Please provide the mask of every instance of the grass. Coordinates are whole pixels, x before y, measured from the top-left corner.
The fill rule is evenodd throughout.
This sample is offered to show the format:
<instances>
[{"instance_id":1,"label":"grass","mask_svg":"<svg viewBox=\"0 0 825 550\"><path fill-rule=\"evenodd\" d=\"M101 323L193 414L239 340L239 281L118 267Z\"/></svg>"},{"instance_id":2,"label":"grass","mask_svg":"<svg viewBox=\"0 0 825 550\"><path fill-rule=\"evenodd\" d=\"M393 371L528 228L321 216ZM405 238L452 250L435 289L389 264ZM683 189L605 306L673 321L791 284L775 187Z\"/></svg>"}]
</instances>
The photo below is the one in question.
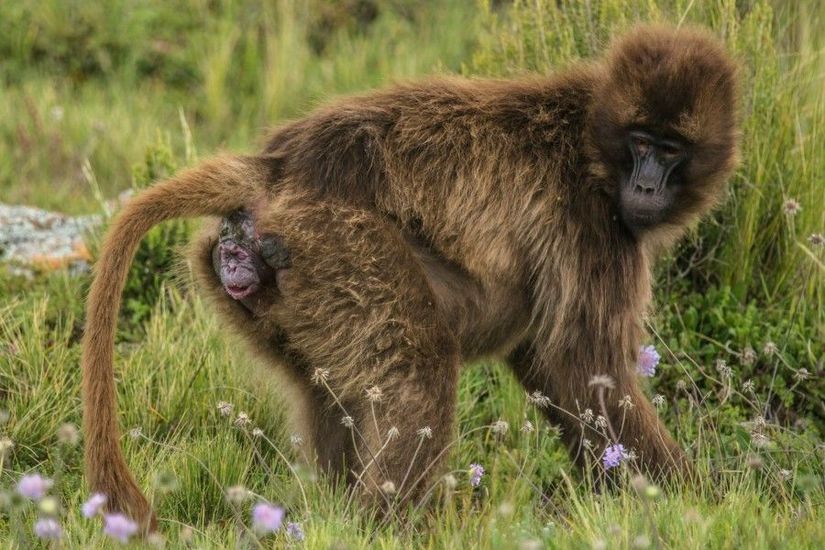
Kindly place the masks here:
<instances>
[{"instance_id":1,"label":"grass","mask_svg":"<svg viewBox=\"0 0 825 550\"><path fill-rule=\"evenodd\" d=\"M129 463L155 503L169 546L232 547L252 544L244 530L251 505L259 498L283 505L307 535L301 544L282 533L261 540L263 547L417 547L550 548L616 547L805 548L825 546L825 462L823 250L807 239L825 229L825 126L823 12L814 3L606 0L599 2L523 1L505 9L461 2L409 4L396 0L380 3L376 16L358 10L370 2L206 2L199 0L88 3L47 1L4 3L0 33L0 196L5 202L34 204L76 213L99 211L98 192L107 197L221 148L251 150L266 126L305 111L330 96L436 71L497 76L548 70L599 51L608 38L637 19L703 22L723 36L743 67L743 160L724 207L695 231L660 267L650 338L665 358L649 391L665 398L659 413L696 462L701 475L695 485L656 492L641 486L600 493L572 467L555 429L543 422L504 367L493 362L469 366L461 377L457 439L447 467L457 481L454 489L441 482L434 488L434 506L386 527L347 505L347 495L296 464L302 452L291 443L275 381L252 366L191 289L187 276L132 277L117 350L118 386L123 430L141 429L122 438ZM15 446L0 457L0 488L11 489L23 473L39 472L54 478L66 548L110 545L97 523L81 518L78 508L86 498L80 447L58 444L56 433L63 423L80 424L79 343L87 278L52 272L27 281L0 269L0 412L0 441L7 437ZM0 540L8 547L29 531L39 512L0 491ZM141 257L163 266L182 232L170 228L149 238ZM241 484L259 496L234 509L223 496L227 488ZM480 488L470 487L467 469L472 462L486 467ZM791 218L782 209L788 198L800 201L803 211ZM509 422L509 433L497 436L490 427L499 419ZM232 423L242 410L253 422L243 429ZM232 402L234 414L222 417L215 404ZM522 432L525 419L537 429ZM728 377L718 360L734 369Z\"/></svg>"}]
</instances>

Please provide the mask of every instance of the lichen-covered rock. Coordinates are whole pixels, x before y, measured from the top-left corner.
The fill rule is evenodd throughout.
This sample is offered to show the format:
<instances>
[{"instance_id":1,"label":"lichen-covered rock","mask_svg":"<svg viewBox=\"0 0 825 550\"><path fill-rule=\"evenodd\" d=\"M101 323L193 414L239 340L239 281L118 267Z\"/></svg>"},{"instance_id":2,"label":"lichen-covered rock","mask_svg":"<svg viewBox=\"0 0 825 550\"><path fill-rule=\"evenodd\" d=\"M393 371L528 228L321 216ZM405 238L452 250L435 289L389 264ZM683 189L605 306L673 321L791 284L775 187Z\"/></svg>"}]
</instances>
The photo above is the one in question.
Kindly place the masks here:
<instances>
[{"instance_id":1,"label":"lichen-covered rock","mask_svg":"<svg viewBox=\"0 0 825 550\"><path fill-rule=\"evenodd\" d=\"M17 272L24 274L29 270L52 270L62 268L69 268L75 271L87 271L90 255L84 240L85 233L91 228L101 223L101 216L87 216L75 217L30 207L0 204L0 262L12 264Z\"/></svg>"}]
</instances>

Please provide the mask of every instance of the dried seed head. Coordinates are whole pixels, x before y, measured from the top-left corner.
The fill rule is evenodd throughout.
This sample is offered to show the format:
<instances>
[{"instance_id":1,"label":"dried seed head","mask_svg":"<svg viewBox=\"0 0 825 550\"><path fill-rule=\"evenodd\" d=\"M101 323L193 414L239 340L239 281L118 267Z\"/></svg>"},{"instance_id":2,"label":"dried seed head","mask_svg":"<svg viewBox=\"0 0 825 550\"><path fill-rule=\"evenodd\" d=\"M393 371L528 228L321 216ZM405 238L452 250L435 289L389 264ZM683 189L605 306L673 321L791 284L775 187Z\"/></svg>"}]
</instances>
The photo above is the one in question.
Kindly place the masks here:
<instances>
[{"instance_id":1,"label":"dried seed head","mask_svg":"<svg viewBox=\"0 0 825 550\"><path fill-rule=\"evenodd\" d=\"M229 487L226 491L226 499L232 504L236 505L240 505L249 497L250 493L244 486L240 485L235 485Z\"/></svg>"},{"instance_id":2,"label":"dried seed head","mask_svg":"<svg viewBox=\"0 0 825 550\"><path fill-rule=\"evenodd\" d=\"M618 405L620 408L629 410L633 408L635 406L631 399L630 395L625 395L620 401L619 399Z\"/></svg>"},{"instance_id":3,"label":"dried seed head","mask_svg":"<svg viewBox=\"0 0 825 550\"><path fill-rule=\"evenodd\" d=\"M748 366L753 365L757 359L757 355L754 349L750 346L746 346L741 353L741 361L743 365Z\"/></svg>"},{"instance_id":4,"label":"dried seed head","mask_svg":"<svg viewBox=\"0 0 825 550\"><path fill-rule=\"evenodd\" d=\"M58 442L62 445L69 447L73 447L78 444L80 437L79 431L75 425L70 423L65 423L58 428L57 435Z\"/></svg>"},{"instance_id":5,"label":"dried seed head","mask_svg":"<svg viewBox=\"0 0 825 550\"><path fill-rule=\"evenodd\" d=\"M454 475L450 474L446 474L443 478L444 483L448 489L452 489L451 490L456 488L458 483L457 480Z\"/></svg>"},{"instance_id":6,"label":"dried seed head","mask_svg":"<svg viewBox=\"0 0 825 550\"><path fill-rule=\"evenodd\" d=\"M6 437L2 437L0 440L0 457L2 457L11 450L14 446L14 442L10 438Z\"/></svg>"},{"instance_id":7,"label":"dried seed head","mask_svg":"<svg viewBox=\"0 0 825 550\"><path fill-rule=\"evenodd\" d=\"M581 420L588 424L592 423L593 422L594 416L592 409L588 408L587 408L579 415Z\"/></svg>"},{"instance_id":8,"label":"dried seed head","mask_svg":"<svg viewBox=\"0 0 825 550\"><path fill-rule=\"evenodd\" d=\"M615 382L611 376L601 374L593 376L588 383L589 386L600 388L609 389L615 389Z\"/></svg>"},{"instance_id":9,"label":"dried seed head","mask_svg":"<svg viewBox=\"0 0 825 550\"><path fill-rule=\"evenodd\" d=\"M718 359L715 364L715 368L722 378L727 379L732 376L732 369L727 365L726 361L722 360L723 359Z\"/></svg>"},{"instance_id":10,"label":"dried seed head","mask_svg":"<svg viewBox=\"0 0 825 550\"><path fill-rule=\"evenodd\" d=\"M341 424L347 428L353 428L354 426L354 420L351 416L347 415L346 415L341 418Z\"/></svg>"},{"instance_id":11,"label":"dried seed head","mask_svg":"<svg viewBox=\"0 0 825 550\"><path fill-rule=\"evenodd\" d=\"M498 420L494 422L491 428L492 432L497 435L502 435L506 434L509 430L509 423L503 420Z\"/></svg>"},{"instance_id":12,"label":"dried seed head","mask_svg":"<svg viewBox=\"0 0 825 550\"><path fill-rule=\"evenodd\" d=\"M325 384L328 379L330 375L330 370L325 368L316 368L313 373L311 379L312 383L317 385L321 385Z\"/></svg>"},{"instance_id":13,"label":"dried seed head","mask_svg":"<svg viewBox=\"0 0 825 550\"><path fill-rule=\"evenodd\" d=\"M805 368L799 368L794 375L794 378L799 382L801 382L807 380L810 376L810 375L809 371Z\"/></svg>"},{"instance_id":14,"label":"dried seed head","mask_svg":"<svg viewBox=\"0 0 825 550\"><path fill-rule=\"evenodd\" d=\"M753 393L755 390L755 385L753 381L749 379L744 382L742 386L742 390L745 392Z\"/></svg>"},{"instance_id":15,"label":"dried seed head","mask_svg":"<svg viewBox=\"0 0 825 550\"><path fill-rule=\"evenodd\" d=\"M785 214L791 217L795 216L800 213L802 209L801 205L796 199L790 198L785 201L783 205L783 210Z\"/></svg>"},{"instance_id":16,"label":"dried seed head","mask_svg":"<svg viewBox=\"0 0 825 550\"><path fill-rule=\"evenodd\" d=\"M537 390L527 395L528 401L534 405L540 408L544 408L548 407L551 403L550 399L546 396L541 393L541 392Z\"/></svg>"},{"instance_id":17,"label":"dried seed head","mask_svg":"<svg viewBox=\"0 0 825 550\"><path fill-rule=\"evenodd\" d=\"M763 349L763 353L766 355L772 355L777 353L778 352L778 348L776 344L771 341L769 341L764 344Z\"/></svg>"},{"instance_id":18,"label":"dried seed head","mask_svg":"<svg viewBox=\"0 0 825 550\"><path fill-rule=\"evenodd\" d=\"M661 408L665 406L666 401L664 396L660 394L656 394L653 398L652 400L652 404L657 408Z\"/></svg>"},{"instance_id":19,"label":"dried seed head","mask_svg":"<svg viewBox=\"0 0 825 550\"><path fill-rule=\"evenodd\" d=\"M262 429L255 427L251 432L252 436L255 437L263 437L264 433Z\"/></svg>"},{"instance_id":20,"label":"dried seed head","mask_svg":"<svg viewBox=\"0 0 825 550\"><path fill-rule=\"evenodd\" d=\"M249 415L241 410L238 414L233 423L237 427L242 428L248 426L251 422Z\"/></svg>"},{"instance_id":21,"label":"dried seed head","mask_svg":"<svg viewBox=\"0 0 825 550\"><path fill-rule=\"evenodd\" d=\"M608 424L607 419L602 415L598 415L594 421L594 425L598 428L603 430L607 428Z\"/></svg>"},{"instance_id":22,"label":"dried seed head","mask_svg":"<svg viewBox=\"0 0 825 550\"><path fill-rule=\"evenodd\" d=\"M300 447L303 443L303 439L300 435L296 434L292 434L290 437L290 443L295 447Z\"/></svg>"},{"instance_id":23,"label":"dried seed head","mask_svg":"<svg viewBox=\"0 0 825 550\"><path fill-rule=\"evenodd\" d=\"M396 426L392 426L387 432L387 439L389 440L393 440L397 438L400 434L399 430Z\"/></svg>"},{"instance_id":24,"label":"dried seed head","mask_svg":"<svg viewBox=\"0 0 825 550\"><path fill-rule=\"evenodd\" d=\"M369 401L374 403L379 402L383 399L383 391L377 386L372 386L366 390L366 394Z\"/></svg>"},{"instance_id":25,"label":"dried seed head","mask_svg":"<svg viewBox=\"0 0 825 550\"><path fill-rule=\"evenodd\" d=\"M431 439L433 435L433 433L431 428L432 427L426 426L417 430L417 435L423 439Z\"/></svg>"},{"instance_id":26,"label":"dried seed head","mask_svg":"<svg viewBox=\"0 0 825 550\"><path fill-rule=\"evenodd\" d=\"M534 426L530 420L526 419L525 419L521 429L522 432L527 433L531 433L535 430Z\"/></svg>"},{"instance_id":27,"label":"dried seed head","mask_svg":"<svg viewBox=\"0 0 825 550\"><path fill-rule=\"evenodd\" d=\"M230 416L233 410L233 406L231 403L224 401L219 401L216 406L218 411L221 416Z\"/></svg>"},{"instance_id":28,"label":"dried seed head","mask_svg":"<svg viewBox=\"0 0 825 550\"><path fill-rule=\"evenodd\" d=\"M822 247L825 243L825 236L821 233L813 233L808 237L808 241L812 246L817 247Z\"/></svg>"},{"instance_id":29,"label":"dried seed head","mask_svg":"<svg viewBox=\"0 0 825 550\"><path fill-rule=\"evenodd\" d=\"M381 486L381 490L384 494L388 495L392 495L396 493L396 487L393 481L387 480Z\"/></svg>"},{"instance_id":30,"label":"dried seed head","mask_svg":"<svg viewBox=\"0 0 825 550\"><path fill-rule=\"evenodd\" d=\"M129 435L132 439L138 439L142 437L143 436L143 432L141 427L134 427L128 431Z\"/></svg>"}]
</instances>

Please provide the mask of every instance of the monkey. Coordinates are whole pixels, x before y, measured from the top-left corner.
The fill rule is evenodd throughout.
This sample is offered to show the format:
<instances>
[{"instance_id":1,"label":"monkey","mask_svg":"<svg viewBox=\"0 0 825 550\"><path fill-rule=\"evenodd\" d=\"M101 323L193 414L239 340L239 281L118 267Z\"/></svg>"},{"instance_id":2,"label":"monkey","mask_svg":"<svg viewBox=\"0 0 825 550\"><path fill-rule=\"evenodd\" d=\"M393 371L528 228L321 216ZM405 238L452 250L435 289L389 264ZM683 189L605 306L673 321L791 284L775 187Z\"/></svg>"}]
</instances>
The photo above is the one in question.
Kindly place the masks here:
<instances>
[{"instance_id":1,"label":"monkey","mask_svg":"<svg viewBox=\"0 0 825 550\"><path fill-rule=\"evenodd\" d=\"M418 503L450 447L460 366L481 357L499 358L508 365L551 422L561 425L562 438L580 464L586 438L592 441L596 455L618 442L636 453L635 466L653 476L689 476L690 462L645 397L634 369L644 334L644 318L652 299L652 265L657 256L718 203L738 160L737 67L718 40L705 30L641 24L612 42L603 56L551 74L505 80L439 77L340 99L273 130L260 155L218 157L154 185L131 200L115 218L106 235L88 299L82 361L86 471L92 489L107 495L109 506L154 529L154 516L127 466L119 446L113 371L113 344L121 291L134 251L143 234L156 223L176 217L214 217L194 240L188 254L197 282L218 315L289 391L290 409L321 470L347 481L366 503ZM579 418L588 409L604 412L616 431L600 439Z\"/></svg>"}]
</instances>

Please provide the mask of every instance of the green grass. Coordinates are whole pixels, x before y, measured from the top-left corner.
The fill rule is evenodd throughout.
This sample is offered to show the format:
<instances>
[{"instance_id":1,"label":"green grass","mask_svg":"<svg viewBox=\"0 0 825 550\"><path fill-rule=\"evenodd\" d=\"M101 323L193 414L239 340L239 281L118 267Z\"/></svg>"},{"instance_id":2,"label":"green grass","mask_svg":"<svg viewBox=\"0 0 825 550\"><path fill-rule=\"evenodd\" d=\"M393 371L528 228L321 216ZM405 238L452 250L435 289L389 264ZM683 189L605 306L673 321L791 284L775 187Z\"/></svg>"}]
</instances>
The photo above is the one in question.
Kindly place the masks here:
<instances>
[{"instance_id":1,"label":"green grass","mask_svg":"<svg viewBox=\"0 0 825 550\"><path fill-rule=\"evenodd\" d=\"M541 421L505 368L489 362L468 367L461 378L457 439L447 467L458 483L452 491L441 482L434 490L434 505L386 527L347 504L347 495L297 465L301 450L291 445L276 381L254 368L192 290L185 268L177 279L162 273L184 229L173 225L154 232L140 251L142 263L153 262L160 276L131 275L116 354L123 431L139 426L142 435L122 437L129 463L155 504L170 547L233 547L250 543L240 526L248 523L248 501L238 513L225 501L224 490L237 483L287 508L290 520L302 523L307 547L564 548L653 546L681 548L801 548L825 546L825 417L823 251L807 241L810 234L825 231L825 64L822 9L815 3L712 0L523 1L497 8L463 2L383 2L374 18L356 10L364 2L206 2L202 0L73 2L4 2L0 13L0 199L80 213L99 211L98 189L105 198L223 148L253 151L265 127L308 110L328 97L436 71L507 76L529 70L544 72L600 51L609 37L639 19L706 23L722 36L743 66L743 159L724 207L697 228L660 268L650 337L665 359L649 390L666 398L660 414L697 463L699 482L648 497L630 487L600 494L571 465L555 429ZM55 432L66 422L80 425L79 362L84 296L90 280L57 273L26 281L0 269L0 410L9 412L0 429L15 445L0 461L0 490L11 489L23 473L40 472L56 479L67 548L105 546L99 524L81 518L78 508L86 498L80 447L59 446ZM36 511L0 496L0 541L3 548L30 534ZM217 413L218 400L247 413L266 438L256 438ZM469 487L467 469L474 461L487 468L480 489ZM781 206L790 197L802 203L801 214L788 218ZM300 546L280 535L262 540L264 547ZM489 428L499 418L510 423L509 433L499 438ZM713 366L724 359L735 373L726 379ZM169 473L177 482L171 492L156 481ZM539 429L528 434L519 430L526 418ZM758 352L752 362L742 355L747 346ZM762 351L767 341L776 342L776 354ZM753 418L765 415L767 426L753 426Z\"/></svg>"}]
</instances>

